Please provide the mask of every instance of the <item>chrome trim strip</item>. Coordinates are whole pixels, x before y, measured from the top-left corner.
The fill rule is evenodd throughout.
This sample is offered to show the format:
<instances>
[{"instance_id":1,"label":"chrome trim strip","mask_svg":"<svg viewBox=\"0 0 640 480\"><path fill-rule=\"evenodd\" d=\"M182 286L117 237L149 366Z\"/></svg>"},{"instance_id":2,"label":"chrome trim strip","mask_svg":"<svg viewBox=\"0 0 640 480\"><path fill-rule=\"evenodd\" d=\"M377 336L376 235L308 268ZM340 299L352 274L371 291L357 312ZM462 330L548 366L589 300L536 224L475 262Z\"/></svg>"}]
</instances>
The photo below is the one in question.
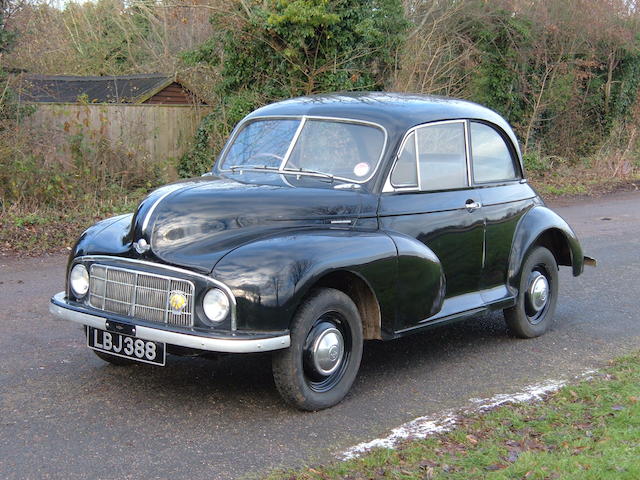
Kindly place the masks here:
<instances>
[{"instance_id":1,"label":"chrome trim strip","mask_svg":"<svg viewBox=\"0 0 640 480\"><path fill-rule=\"evenodd\" d=\"M302 124L308 120L325 120L346 123L368 125L380 129L384 135L384 142L378 159L375 167L367 178L362 180L357 180L333 176L334 178L352 183L363 184L371 180L375 175L382 162L388 143L388 133L385 127L377 123L364 120L338 117L305 115L275 115L271 116L257 116L243 119L235 128L226 144L214 165L223 164L228 150L233 143L245 124L255 121L262 120L287 119L300 119ZM306 176L313 176L325 178L325 175L321 175L284 169L281 164L280 169L271 171L274 173L284 172ZM298 130L292 139L291 145L297 140ZM221 168L217 171L222 172L232 172L232 170ZM248 167L245 171L251 170Z\"/></svg>"},{"instance_id":2,"label":"chrome trim strip","mask_svg":"<svg viewBox=\"0 0 640 480\"><path fill-rule=\"evenodd\" d=\"M167 331L135 325L136 337L147 340L185 347L224 353L249 353L270 351L288 348L290 344L290 335L284 335L260 339L236 339L204 337L200 336ZM60 292L52 298L49 309L50 313L61 319L106 330L106 319L98 316L65 308L52 302L65 303L64 298L65 292Z\"/></svg>"},{"instance_id":3,"label":"chrome trim strip","mask_svg":"<svg viewBox=\"0 0 640 480\"><path fill-rule=\"evenodd\" d=\"M290 157L292 152L296 145L303 128L306 123L307 118L303 116L290 143L279 167L280 172L281 171L285 170L285 167Z\"/></svg>"},{"instance_id":4,"label":"chrome trim strip","mask_svg":"<svg viewBox=\"0 0 640 480\"><path fill-rule=\"evenodd\" d=\"M160 196L153 204L150 208L145 217L141 229L142 232L145 233L149 223L150 218L154 211L161 201L165 199L168 195L175 192L181 188L177 188L169 191Z\"/></svg>"},{"instance_id":5,"label":"chrome trim strip","mask_svg":"<svg viewBox=\"0 0 640 480\"><path fill-rule=\"evenodd\" d=\"M472 182L471 157L470 142L469 125L469 121L465 119L464 124L465 146L466 165L467 169L467 175L468 187L472 187L473 183Z\"/></svg>"},{"instance_id":6,"label":"chrome trim strip","mask_svg":"<svg viewBox=\"0 0 640 480\"><path fill-rule=\"evenodd\" d=\"M394 187L390 180L393 170L394 169L407 139L413 132L419 129L441 124L460 123L466 124L466 119L454 119L448 120L436 121L417 125L406 131L400 144L401 146L396 154L391 168L387 176L382 193L388 193L410 191L422 191L420 186L414 187ZM416 134L416 161L418 165L416 168L419 174L419 161L417 149L417 132ZM465 154L468 158L468 153L466 150ZM420 177L418 177L418 183L420 183Z\"/></svg>"},{"instance_id":7,"label":"chrome trim strip","mask_svg":"<svg viewBox=\"0 0 640 480\"><path fill-rule=\"evenodd\" d=\"M419 191L423 191L422 186L420 163L419 147L418 138L418 134L417 129L414 136L415 161L416 163L417 187Z\"/></svg>"},{"instance_id":8,"label":"chrome trim strip","mask_svg":"<svg viewBox=\"0 0 640 480\"><path fill-rule=\"evenodd\" d=\"M237 304L236 299L230 288L223 283L211 277L193 272L185 269L147 261L102 255L89 255L87 256L81 256L74 259L74 264L79 262L88 261L93 261L97 262L104 261L118 261L126 264L128 263L145 265L159 269L177 272L189 276L196 277L213 284L225 292L230 299L231 319L231 330L234 331L237 329L237 320L236 316Z\"/></svg>"}]
</instances>

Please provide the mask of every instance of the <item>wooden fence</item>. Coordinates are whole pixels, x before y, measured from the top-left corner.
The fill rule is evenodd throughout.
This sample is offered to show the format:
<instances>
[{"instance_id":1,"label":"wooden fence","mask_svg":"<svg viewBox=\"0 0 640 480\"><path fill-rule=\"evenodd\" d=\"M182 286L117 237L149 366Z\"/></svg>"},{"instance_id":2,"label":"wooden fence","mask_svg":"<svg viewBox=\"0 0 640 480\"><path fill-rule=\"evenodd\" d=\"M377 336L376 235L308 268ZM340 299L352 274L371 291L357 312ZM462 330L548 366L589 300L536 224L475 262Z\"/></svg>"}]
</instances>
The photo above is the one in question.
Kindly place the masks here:
<instances>
[{"instance_id":1,"label":"wooden fence","mask_svg":"<svg viewBox=\"0 0 640 480\"><path fill-rule=\"evenodd\" d=\"M72 145L80 139L88 145L106 145L115 152L128 158L146 163L160 162L173 164L189 147L200 120L210 111L210 107L196 106L146 104L36 104L34 113L23 119L24 126L45 137L47 141L41 143L40 152L48 162L57 162L72 165Z\"/></svg>"}]
</instances>

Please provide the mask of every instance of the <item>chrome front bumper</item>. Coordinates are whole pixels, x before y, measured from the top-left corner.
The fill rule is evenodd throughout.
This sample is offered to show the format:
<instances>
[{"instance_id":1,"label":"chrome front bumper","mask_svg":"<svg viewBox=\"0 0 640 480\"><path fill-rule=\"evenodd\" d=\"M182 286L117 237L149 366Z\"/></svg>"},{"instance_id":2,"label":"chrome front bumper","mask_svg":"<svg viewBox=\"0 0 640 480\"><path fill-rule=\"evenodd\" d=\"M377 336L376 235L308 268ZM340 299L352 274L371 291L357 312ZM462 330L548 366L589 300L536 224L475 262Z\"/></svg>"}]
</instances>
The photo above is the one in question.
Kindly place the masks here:
<instances>
[{"instance_id":1,"label":"chrome front bumper","mask_svg":"<svg viewBox=\"0 0 640 480\"><path fill-rule=\"evenodd\" d=\"M250 338L227 338L200 336L193 334L188 334L158 329L139 325L135 325L135 336L142 339L190 348L223 353L251 353L277 350L286 348L290 346L290 335L281 335L272 337ZM70 307L65 300L65 293L61 292L52 297L49 310L55 317L100 329L106 330L107 318L102 316L79 311Z\"/></svg>"}]
</instances>

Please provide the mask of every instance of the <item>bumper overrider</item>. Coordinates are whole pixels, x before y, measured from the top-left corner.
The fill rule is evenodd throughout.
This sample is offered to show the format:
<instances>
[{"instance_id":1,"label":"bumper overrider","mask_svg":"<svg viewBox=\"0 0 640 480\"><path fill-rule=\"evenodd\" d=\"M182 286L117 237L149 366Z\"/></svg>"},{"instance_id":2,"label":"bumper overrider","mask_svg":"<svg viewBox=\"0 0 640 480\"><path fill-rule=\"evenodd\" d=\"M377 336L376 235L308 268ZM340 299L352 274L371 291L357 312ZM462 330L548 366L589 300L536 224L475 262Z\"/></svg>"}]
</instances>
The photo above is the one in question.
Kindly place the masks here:
<instances>
[{"instance_id":1,"label":"bumper overrider","mask_svg":"<svg viewBox=\"0 0 640 480\"><path fill-rule=\"evenodd\" d=\"M78 303L68 301L65 297L65 292L61 292L51 297L50 311L55 317L102 330L109 330L109 322L112 320L131 327L131 335L144 340L164 343L170 345L213 352L228 353L248 353L272 351L286 348L290 346L290 337L288 333L280 332L276 334L230 332L225 335L215 333L207 334L199 332L180 332L178 328L165 325L159 326L144 325L138 324L135 319L127 319L115 316L107 312L97 311Z\"/></svg>"}]
</instances>

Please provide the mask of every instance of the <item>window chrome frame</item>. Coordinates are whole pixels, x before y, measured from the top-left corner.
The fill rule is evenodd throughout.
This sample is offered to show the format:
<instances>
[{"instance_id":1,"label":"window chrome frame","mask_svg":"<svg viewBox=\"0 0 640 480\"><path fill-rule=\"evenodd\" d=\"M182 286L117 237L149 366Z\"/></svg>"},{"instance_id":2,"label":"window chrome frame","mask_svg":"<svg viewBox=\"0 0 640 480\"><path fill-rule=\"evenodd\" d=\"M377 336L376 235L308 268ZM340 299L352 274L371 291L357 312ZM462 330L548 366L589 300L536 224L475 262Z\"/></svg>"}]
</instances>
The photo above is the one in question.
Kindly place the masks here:
<instances>
[{"instance_id":1,"label":"window chrome frame","mask_svg":"<svg viewBox=\"0 0 640 480\"><path fill-rule=\"evenodd\" d=\"M382 193L407 192L424 192L441 191L439 190L423 190L420 174L418 143L418 130L420 129L438 125L459 123L463 124L464 136L465 160L467 185L462 187L448 188L442 190L456 190L470 188L472 187L470 166L470 138L468 132L468 119L451 119L431 122L417 125L407 130L404 135L399 149L394 157L394 161L383 186ZM408 138L415 131L415 154L416 170L418 177L417 181L418 185L408 187L394 186L391 180L391 176L394 170Z\"/></svg>"},{"instance_id":2,"label":"window chrome frame","mask_svg":"<svg viewBox=\"0 0 640 480\"><path fill-rule=\"evenodd\" d=\"M215 163L220 165L218 171L222 173L233 173L232 169L223 169L222 165L230 148L245 125L256 121L285 119L283 120L299 119L300 122L281 163L278 170L268 170L245 168L245 171L261 171L277 174L290 174L323 178L330 176L338 180L345 181L350 183L361 184L367 183L376 175L387 149L388 143L388 133L386 129L383 125L373 122L364 120L348 118L326 116L304 115L270 115L268 116L257 116L244 119L239 123L232 133L224 148ZM339 123L344 123L369 126L377 128L384 134L384 139L382 147L374 168L366 179L360 180L332 175L331 173L319 174L308 172L286 169L284 167L288 161L291 154L297 143L303 127L308 120L331 121ZM236 170L244 170L240 168Z\"/></svg>"},{"instance_id":3,"label":"window chrome frame","mask_svg":"<svg viewBox=\"0 0 640 480\"><path fill-rule=\"evenodd\" d=\"M507 184L509 183L518 182L523 183L526 179L517 151L513 143L504 133L501 128L485 121L471 119L467 120L467 124L469 143L469 153L470 165L473 166L473 160L470 129L471 129L471 123L475 123L486 126L491 129L500 137L508 151L514 169L515 177L510 179L505 179L491 180L484 182L475 181L475 176L471 174L470 179L474 185L481 187Z\"/></svg>"},{"instance_id":4,"label":"window chrome frame","mask_svg":"<svg viewBox=\"0 0 640 480\"><path fill-rule=\"evenodd\" d=\"M397 163L398 162L403 151L409 141L409 139L414 132L412 131L404 135L402 142L395 159L391 170L388 176L387 181L385 184L385 189L388 182L392 187L401 190L412 189L419 188L419 162L416 161L417 157L417 135L414 135L414 158L416 178L416 185L394 185L391 181L391 177Z\"/></svg>"}]
</instances>

